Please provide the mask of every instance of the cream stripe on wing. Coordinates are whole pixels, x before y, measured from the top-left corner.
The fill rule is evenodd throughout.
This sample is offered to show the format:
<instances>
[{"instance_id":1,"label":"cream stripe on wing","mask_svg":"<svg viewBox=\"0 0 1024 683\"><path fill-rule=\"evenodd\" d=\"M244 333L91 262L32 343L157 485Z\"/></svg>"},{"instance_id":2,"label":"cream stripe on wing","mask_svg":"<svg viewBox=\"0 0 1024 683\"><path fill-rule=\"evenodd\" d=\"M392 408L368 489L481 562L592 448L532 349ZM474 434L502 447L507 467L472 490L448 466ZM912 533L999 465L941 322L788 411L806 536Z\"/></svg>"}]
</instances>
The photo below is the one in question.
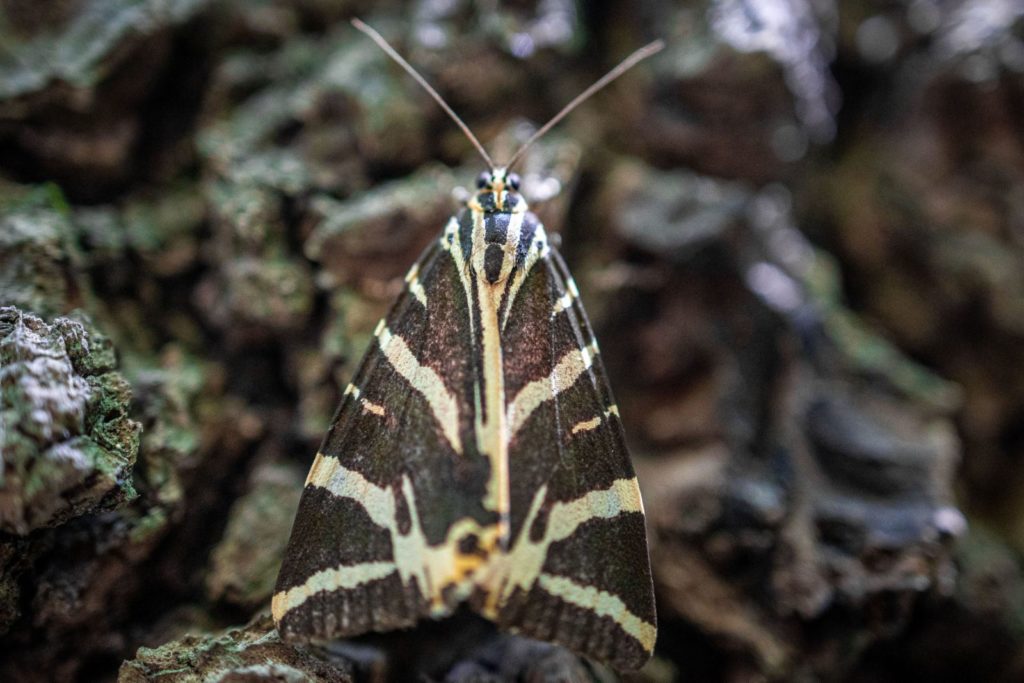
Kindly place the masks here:
<instances>
[{"instance_id":1,"label":"cream stripe on wing","mask_svg":"<svg viewBox=\"0 0 1024 683\"><path fill-rule=\"evenodd\" d=\"M643 511L637 479L633 478L616 479L607 489L593 490L572 501L555 503L551 508L544 540L550 543L568 538L583 523L591 519L616 517L619 513ZM539 491L536 499L543 501ZM524 532L528 527L524 524Z\"/></svg>"},{"instance_id":2,"label":"cream stripe on wing","mask_svg":"<svg viewBox=\"0 0 1024 683\"><path fill-rule=\"evenodd\" d=\"M552 309L552 317L556 316L561 312L571 307L574 298L571 292L569 290L558 299Z\"/></svg>"},{"instance_id":3,"label":"cream stripe on wing","mask_svg":"<svg viewBox=\"0 0 1024 683\"><path fill-rule=\"evenodd\" d=\"M272 597L272 613L275 620L280 621L287 612L303 604L311 597L319 592L354 588L365 583L384 578L397 570L393 562L367 562L354 565L325 569L314 574L302 584L277 593Z\"/></svg>"},{"instance_id":4,"label":"cream stripe on wing","mask_svg":"<svg viewBox=\"0 0 1024 683\"><path fill-rule=\"evenodd\" d=\"M413 264L406 276L405 280L411 292L418 301L425 307L427 306L427 300L425 291L418 277L419 271L419 262Z\"/></svg>"},{"instance_id":5,"label":"cream stripe on wing","mask_svg":"<svg viewBox=\"0 0 1024 683\"><path fill-rule=\"evenodd\" d=\"M548 488L546 484L535 493L525 520L510 552L495 558L482 582L490 595L483 610L484 616L495 619L498 610L517 587L527 591L539 578L550 544L569 538L584 522L595 519L610 519L624 512L643 512L638 482L634 477L615 480L607 489L593 490L571 501L555 503L550 509L544 535L535 541L530 538L530 531L546 497Z\"/></svg>"},{"instance_id":6,"label":"cream stripe on wing","mask_svg":"<svg viewBox=\"0 0 1024 683\"><path fill-rule=\"evenodd\" d=\"M350 589L390 573L383 570L384 565L398 572L401 582L409 587L415 578L417 589L431 604L430 610L435 617L447 614L446 593L450 585L455 587L451 597L457 600L464 599L472 588L471 578L475 567L469 566L457 554L459 541L466 536L475 536L486 545L495 532L468 517L454 520L442 544L430 545L423 530L412 484L408 476L403 476L397 495L402 497L410 515L410 526L406 534L401 533L398 527L396 495L391 488L380 486L368 480L360 472L345 467L338 458L320 453L316 457L306 483L329 491L336 496L351 499L363 507L374 524L388 531L392 542L393 562L369 562L317 572L301 585L275 595L275 619L305 602L310 596L322 590Z\"/></svg>"},{"instance_id":7,"label":"cream stripe on wing","mask_svg":"<svg viewBox=\"0 0 1024 683\"><path fill-rule=\"evenodd\" d=\"M538 577L538 585L547 592L567 602L592 611L601 616L611 618L628 634L637 639L646 651L651 651L655 643L657 631L656 626L634 615L618 596L596 588L577 583L566 577L543 573Z\"/></svg>"},{"instance_id":8,"label":"cream stripe on wing","mask_svg":"<svg viewBox=\"0 0 1024 683\"><path fill-rule=\"evenodd\" d=\"M506 325L516 297L524 281L536 263L543 257L547 255L548 251L546 234L542 225L538 224L536 228L522 267L516 271L507 286L507 298L501 324L503 330Z\"/></svg>"},{"instance_id":9,"label":"cream stripe on wing","mask_svg":"<svg viewBox=\"0 0 1024 683\"><path fill-rule=\"evenodd\" d=\"M577 423L572 427L571 432L574 435L581 432L589 431L595 429L600 425L602 418L597 416L587 421L581 421Z\"/></svg>"},{"instance_id":10,"label":"cream stripe on wing","mask_svg":"<svg viewBox=\"0 0 1024 683\"><path fill-rule=\"evenodd\" d=\"M361 399L361 403L364 413L371 413L380 417L384 417L386 413L385 408L381 405L365 399Z\"/></svg>"},{"instance_id":11,"label":"cream stripe on wing","mask_svg":"<svg viewBox=\"0 0 1024 683\"><path fill-rule=\"evenodd\" d=\"M421 364L400 336L393 335L385 326L378 334L380 348L398 374L405 378L415 390L421 393L426 399L433 415L455 452L462 455L462 444L459 432L459 411L457 399L449 392L442 379L434 369Z\"/></svg>"},{"instance_id":12,"label":"cream stripe on wing","mask_svg":"<svg viewBox=\"0 0 1024 683\"><path fill-rule=\"evenodd\" d=\"M508 408L509 438L513 438L529 417L539 406L573 385L591 366L598 351L595 342L588 347L572 349L564 354L548 377L530 382L519 391Z\"/></svg>"},{"instance_id":13,"label":"cream stripe on wing","mask_svg":"<svg viewBox=\"0 0 1024 683\"><path fill-rule=\"evenodd\" d=\"M351 499L361 504L375 525L388 529L398 526L395 517L395 499L391 491L368 480L360 472L344 467L338 458L318 453L306 481L307 486L311 485L328 490L336 496Z\"/></svg>"},{"instance_id":14,"label":"cream stripe on wing","mask_svg":"<svg viewBox=\"0 0 1024 683\"><path fill-rule=\"evenodd\" d=\"M477 306L480 328L480 358L482 365L482 375L475 377L475 417L474 430L478 450L488 458L490 467L486 494L483 501L484 508L498 513L504 539L509 515L509 485L507 448L509 439L506 424L507 416L504 410L504 378L500 329L498 317L502 288L489 282L485 273L485 256L487 248L485 237L485 220L483 211L474 210L471 259L476 278ZM519 240L518 227L523 218L512 215L507 233ZM508 251L504 251L500 275L506 275L511 266ZM514 231L511 222L519 221Z\"/></svg>"},{"instance_id":15,"label":"cream stripe on wing","mask_svg":"<svg viewBox=\"0 0 1024 683\"><path fill-rule=\"evenodd\" d=\"M441 241L442 248L449 253L454 262L456 270L463 288L464 296L467 303L467 309L471 311L473 307L473 300L472 287L469 277L469 270L465 254L462 249L458 222L453 216L446 225ZM475 324L474 317L471 312L468 316L470 337L475 336Z\"/></svg>"}]
</instances>

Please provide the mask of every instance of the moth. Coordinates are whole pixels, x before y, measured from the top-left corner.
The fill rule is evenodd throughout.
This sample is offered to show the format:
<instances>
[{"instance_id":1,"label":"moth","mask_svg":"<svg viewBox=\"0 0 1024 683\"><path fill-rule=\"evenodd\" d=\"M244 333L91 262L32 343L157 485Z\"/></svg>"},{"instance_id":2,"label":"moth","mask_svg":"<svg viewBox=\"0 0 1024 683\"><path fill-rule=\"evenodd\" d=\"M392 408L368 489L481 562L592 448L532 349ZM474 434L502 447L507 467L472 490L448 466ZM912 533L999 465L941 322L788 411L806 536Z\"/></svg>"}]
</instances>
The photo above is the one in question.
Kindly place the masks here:
<instances>
[{"instance_id":1,"label":"moth","mask_svg":"<svg viewBox=\"0 0 1024 683\"><path fill-rule=\"evenodd\" d=\"M558 644L622 670L637 669L649 659L656 639L656 619L641 497L596 342L571 275L520 192L520 178L510 170L528 146L583 100L661 47L660 41L640 49L575 99L501 166L495 165L477 139L423 78L372 29L356 19L353 23L407 70L459 125L490 167L477 179L477 190L405 276L405 289L377 328L370 348L347 389L309 472L272 600L272 613L281 636L292 642L320 641L409 627L424 618L444 618L463 604L503 629Z\"/></svg>"}]
</instances>

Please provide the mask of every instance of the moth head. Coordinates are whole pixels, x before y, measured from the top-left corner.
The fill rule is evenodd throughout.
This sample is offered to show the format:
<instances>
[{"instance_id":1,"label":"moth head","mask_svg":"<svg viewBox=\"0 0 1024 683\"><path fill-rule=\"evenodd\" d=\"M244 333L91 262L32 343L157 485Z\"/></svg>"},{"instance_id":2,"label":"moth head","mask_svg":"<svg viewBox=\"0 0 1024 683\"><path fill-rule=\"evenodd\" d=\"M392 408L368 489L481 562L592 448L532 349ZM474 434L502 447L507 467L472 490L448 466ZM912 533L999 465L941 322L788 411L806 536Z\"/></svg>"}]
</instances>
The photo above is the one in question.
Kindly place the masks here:
<instances>
[{"instance_id":1,"label":"moth head","mask_svg":"<svg viewBox=\"0 0 1024 683\"><path fill-rule=\"evenodd\" d=\"M495 212L521 212L526 210L527 206L520 192L521 179L517 173L508 172L506 168L497 168L489 171L484 171L479 174L476 182L477 190L470 202L470 207L488 213Z\"/></svg>"},{"instance_id":2,"label":"moth head","mask_svg":"<svg viewBox=\"0 0 1024 683\"><path fill-rule=\"evenodd\" d=\"M528 148L574 109L639 62L663 49L664 43L660 40L652 42L636 51L575 98L538 130L502 165L496 165L486 150L469 128L431 85L376 31L357 19L352 19L352 24L371 39L425 89L462 131L491 170L481 173L478 179L478 191L469 201L469 208L487 213L518 213L526 211L526 204L519 192L519 176L508 172L519 160Z\"/></svg>"}]
</instances>

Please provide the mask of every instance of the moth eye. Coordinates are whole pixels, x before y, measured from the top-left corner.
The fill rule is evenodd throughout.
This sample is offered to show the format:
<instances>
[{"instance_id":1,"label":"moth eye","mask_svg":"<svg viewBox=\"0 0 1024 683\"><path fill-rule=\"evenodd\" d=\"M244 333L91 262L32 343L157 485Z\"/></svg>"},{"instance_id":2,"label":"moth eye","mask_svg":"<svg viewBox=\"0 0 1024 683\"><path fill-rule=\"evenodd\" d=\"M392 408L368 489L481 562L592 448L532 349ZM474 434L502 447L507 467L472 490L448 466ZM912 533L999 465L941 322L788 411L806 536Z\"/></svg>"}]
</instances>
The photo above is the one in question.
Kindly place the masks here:
<instances>
[{"instance_id":1,"label":"moth eye","mask_svg":"<svg viewBox=\"0 0 1024 683\"><path fill-rule=\"evenodd\" d=\"M513 173L508 175L507 181L510 187L514 190L519 191L520 187L521 180L519 174Z\"/></svg>"},{"instance_id":2,"label":"moth eye","mask_svg":"<svg viewBox=\"0 0 1024 683\"><path fill-rule=\"evenodd\" d=\"M476 184L479 189L485 189L489 184L490 178L490 174L487 172L481 172L477 179Z\"/></svg>"}]
</instances>

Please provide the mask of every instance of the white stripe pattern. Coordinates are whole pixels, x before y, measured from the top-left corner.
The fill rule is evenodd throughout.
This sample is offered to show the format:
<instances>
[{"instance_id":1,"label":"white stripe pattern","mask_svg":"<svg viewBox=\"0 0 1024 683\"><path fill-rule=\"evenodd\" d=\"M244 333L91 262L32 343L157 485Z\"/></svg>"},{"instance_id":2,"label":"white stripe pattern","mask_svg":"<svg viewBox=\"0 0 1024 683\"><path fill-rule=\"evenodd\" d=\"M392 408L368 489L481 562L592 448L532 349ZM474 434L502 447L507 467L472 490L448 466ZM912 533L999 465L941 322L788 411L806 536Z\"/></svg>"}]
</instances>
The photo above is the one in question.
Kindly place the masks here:
<instances>
[{"instance_id":1,"label":"white stripe pattern","mask_svg":"<svg viewBox=\"0 0 1024 683\"><path fill-rule=\"evenodd\" d=\"M427 306L427 299L425 291L418 277L419 271L419 262L413 264L406 276L405 281L414 297L425 307Z\"/></svg>"},{"instance_id":2,"label":"white stripe pattern","mask_svg":"<svg viewBox=\"0 0 1024 683\"><path fill-rule=\"evenodd\" d=\"M502 330L507 323L517 295L523 283L537 262L543 257L547 255L547 241L543 226L539 225L536 228L522 268L517 271L508 287L507 301L502 319Z\"/></svg>"},{"instance_id":3,"label":"white stripe pattern","mask_svg":"<svg viewBox=\"0 0 1024 683\"><path fill-rule=\"evenodd\" d=\"M448 611L442 592L449 586L455 585L453 597L458 600L464 599L472 590L472 573L459 566L458 543L464 536L475 534L486 543L489 530L470 518L463 518L455 522L448 531L445 542L430 546L423 531L411 481L407 476L403 476L400 493L409 512L411 523L407 534L402 534L398 529L396 497L390 488L374 484L357 471L347 468L335 457L318 454L307 478L307 484L328 490L334 495L356 501L363 507L374 524L388 531L392 541L393 561L373 561L319 571L300 585L276 594L272 601L273 616L278 620L289 610L299 606L317 592L338 589L350 589L397 571L403 584L409 586L414 578L421 593L431 601L431 613L441 617Z\"/></svg>"},{"instance_id":4,"label":"white stripe pattern","mask_svg":"<svg viewBox=\"0 0 1024 683\"><path fill-rule=\"evenodd\" d=\"M624 512L643 512L643 507L636 477L617 479L606 489L590 491L573 501L555 503L550 509L544 535L537 542L530 539L530 531L547 495L547 484L537 490L515 543L508 554L496 557L490 564L483 581L490 595L483 611L484 617L496 618L500 609L517 588L527 592L540 579L550 545L570 537L583 523L595 519L610 519ZM611 618L627 632L637 638L647 648L653 645L655 628L632 613L620 599L602 591L606 597L591 594L559 583L559 577L551 577L548 585L569 588L567 595L552 590L553 594L574 604L592 608L599 604L604 616Z\"/></svg>"},{"instance_id":5,"label":"white stripe pattern","mask_svg":"<svg viewBox=\"0 0 1024 683\"><path fill-rule=\"evenodd\" d=\"M383 418L385 414L385 408L381 405L364 398L365 399L361 399L361 403L364 413L370 413Z\"/></svg>"},{"instance_id":6,"label":"white stripe pattern","mask_svg":"<svg viewBox=\"0 0 1024 683\"><path fill-rule=\"evenodd\" d=\"M653 644L654 627L632 614L620 599L603 591L576 584L564 578L541 573L549 546L570 536L584 523L593 519L610 519L624 512L643 511L636 478L615 480L607 489L590 491L575 500L555 503L550 509L544 536L535 542L530 539L529 532L547 495L546 484L535 494L518 538L509 552L491 554L483 571L459 573L458 541L471 533L486 539L487 530L472 519L464 518L453 524L443 544L430 546L422 529L410 479L403 477L401 494L410 513L411 523L407 534L399 533L395 496L389 488L372 483L357 471L345 467L337 458L318 454L306 484L326 489L335 495L353 500L362 505L373 523L389 532L393 548L393 561L375 561L321 570L299 585L273 595L272 607L275 619L280 620L286 612L299 606L320 591L354 588L397 571L403 584L409 586L414 578L420 589L432 602L432 611L437 617L447 611L441 592L448 586L455 585L454 598L463 600L477 583L491 594L483 614L492 618L517 587L527 592L534 583L572 604L589 608L612 619L649 649Z\"/></svg>"},{"instance_id":7,"label":"white stripe pattern","mask_svg":"<svg viewBox=\"0 0 1024 683\"><path fill-rule=\"evenodd\" d=\"M631 612L619 597L591 586L582 585L566 577L543 573L538 578L538 585L547 592L569 603L594 612L600 616L611 618L628 634L637 639L646 650L652 650L655 643L657 630L655 625L641 619Z\"/></svg>"},{"instance_id":8,"label":"white stripe pattern","mask_svg":"<svg viewBox=\"0 0 1024 683\"><path fill-rule=\"evenodd\" d=\"M574 297L571 291L568 291L560 297L553 306L552 313L552 318L571 307Z\"/></svg>"},{"instance_id":9,"label":"white stripe pattern","mask_svg":"<svg viewBox=\"0 0 1024 683\"><path fill-rule=\"evenodd\" d=\"M412 352L402 337L392 334L388 328L383 327L377 336L381 350L397 373L407 380L413 388L424 396L431 408L432 413L454 451L461 455L463 450L459 428L459 408L457 399L449 392L442 379L434 369L421 364Z\"/></svg>"},{"instance_id":10,"label":"white stripe pattern","mask_svg":"<svg viewBox=\"0 0 1024 683\"><path fill-rule=\"evenodd\" d=\"M509 438L513 438L533 412L543 403L554 398L560 393L571 386L591 367L598 350L595 342L589 346L573 349L564 354L548 377L532 381L523 387L508 406Z\"/></svg>"},{"instance_id":11,"label":"white stripe pattern","mask_svg":"<svg viewBox=\"0 0 1024 683\"><path fill-rule=\"evenodd\" d=\"M581 432L589 431L595 429L600 425L602 418L600 417L595 417L586 421L581 421L574 425L571 430L571 434L575 435Z\"/></svg>"},{"instance_id":12,"label":"white stripe pattern","mask_svg":"<svg viewBox=\"0 0 1024 683\"><path fill-rule=\"evenodd\" d=\"M288 611L301 605L318 592L342 589L350 589L371 581L381 579L395 572L395 564L391 562L368 562L349 566L343 566L321 570L313 575L302 584L275 594L272 599L272 613L278 622Z\"/></svg>"},{"instance_id":13,"label":"white stripe pattern","mask_svg":"<svg viewBox=\"0 0 1024 683\"><path fill-rule=\"evenodd\" d=\"M504 371L498 314L506 279L513 261L509 254L514 255L520 236L523 214L510 216L499 279L492 285L486 278L485 265L487 248L484 213L474 209L470 261L475 277L477 298L475 307L479 315L480 333L480 353L482 376L475 379L475 414L474 431L478 450L488 458L491 467L483 506L499 514L502 525L506 527L509 514L509 482L507 448L508 444L506 418L504 411Z\"/></svg>"}]
</instances>

